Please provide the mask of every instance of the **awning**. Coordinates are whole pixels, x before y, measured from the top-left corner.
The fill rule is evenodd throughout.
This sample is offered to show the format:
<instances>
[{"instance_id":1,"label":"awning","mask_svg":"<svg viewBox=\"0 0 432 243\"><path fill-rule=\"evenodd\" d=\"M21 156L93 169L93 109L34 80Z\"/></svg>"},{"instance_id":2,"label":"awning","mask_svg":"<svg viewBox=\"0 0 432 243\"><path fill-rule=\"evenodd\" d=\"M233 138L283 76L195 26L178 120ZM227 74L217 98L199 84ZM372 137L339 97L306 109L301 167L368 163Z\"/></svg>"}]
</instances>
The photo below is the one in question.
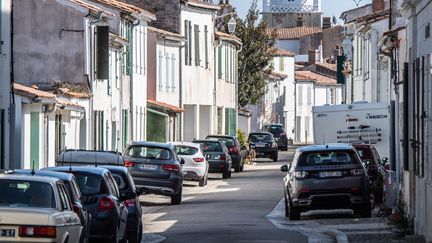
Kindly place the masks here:
<instances>
[{"instance_id":1,"label":"awning","mask_svg":"<svg viewBox=\"0 0 432 243\"><path fill-rule=\"evenodd\" d=\"M179 107L169 104L162 102L149 99L147 99L147 103L154 106L160 107L169 111L176 113L181 113L185 111L185 110Z\"/></svg>"}]
</instances>

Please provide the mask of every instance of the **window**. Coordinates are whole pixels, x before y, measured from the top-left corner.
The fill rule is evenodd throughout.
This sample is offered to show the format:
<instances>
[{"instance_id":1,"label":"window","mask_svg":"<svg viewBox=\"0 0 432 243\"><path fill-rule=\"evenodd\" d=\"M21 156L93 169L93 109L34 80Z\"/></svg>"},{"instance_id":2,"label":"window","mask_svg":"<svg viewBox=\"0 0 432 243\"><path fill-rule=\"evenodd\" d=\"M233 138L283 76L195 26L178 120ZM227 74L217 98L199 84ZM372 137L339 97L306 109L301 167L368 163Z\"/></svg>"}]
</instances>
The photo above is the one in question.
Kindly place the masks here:
<instances>
[{"instance_id":1,"label":"window","mask_svg":"<svg viewBox=\"0 0 432 243\"><path fill-rule=\"evenodd\" d=\"M101 184L101 177L97 175L84 173L73 173L76 178L76 180L82 194L85 195L92 195L101 193L105 193L104 189Z\"/></svg>"},{"instance_id":2,"label":"window","mask_svg":"<svg viewBox=\"0 0 432 243\"><path fill-rule=\"evenodd\" d=\"M223 76L222 71L222 46L221 44L218 48L218 79L222 79L222 74Z\"/></svg>"},{"instance_id":3,"label":"window","mask_svg":"<svg viewBox=\"0 0 432 243\"><path fill-rule=\"evenodd\" d=\"M0 187L2 191L0 195L0 206L25 207L48 208L54 208L56 207L54 194L52 186L48 183L42 182L19 180L2 179L0 182Z\"/></svg>"},{"instance_id":4,"label":"window","mask_svg":"<svg viewBox=\"0 0 432 243\"><path fill-rule=\"evenodd\" d=\"M193 155L197 153L198 153L199 150L197 148L189 146L176 145L175 148L177 154L180 155Z\"/></svg>"},{"instance_id":5,"label":"window","mask_svg":"<svg viewBox=\"0 0 432 243\"><path fill-rule=\"evenodd\" d=\"M69 197L68 197L64 187L62 184L57 184L59 194L61 205L61 209L64 210L71 210L71 206L70 204Z\"/></svg>"},{"instance_id":6,"label":"window","mask_svg":"<svg viewBox=\"0 0 432 243\"><path fill-rule=\"evenodd\" d=\"M120 195L118 186L113 178L111 173L107 173L106 176L108 182L110 186L113 191L113 195L116 197L119 197Z\"/></svg>"},{"instance_id":7,"label":"window","mask_svg":"<svg viewBox=\"0 0 432 243\"><path fill-rule=\"evenodd\" d=\"M285 68L285 64L284 60L285 61L284 57L280 56L282 57L279 57L279 62L280 60L279 65L279 70L282 72L284 72Z\"/></svg>"},{"instance_id":8,"label":"window","mask_svg":"<svg viewBox=\"0 0 432 243\"><path fill-rule=\"evenodd\" d=\"M172 82L171 89L172 87L172 92L175 92L176 84L176 70L175 65L176 67L175 63L176 65L175 61L176 61L175 55L173 52L171 55L171 76Z\"/></svg>"},{"instance_id":9,"label":"window","mask_svg":"<svg viewBox=\"0 0 432 243\"><path fill-rule=\"evenodd\" d=\"M301 84L298 88L298 103L299 105L303 105L303 87Z\"/></svg>"},{"instance_id":10,"label":"window","mask_svg":"<svg viewBox=\"0 0 432 243\"><path fill-rule=\"evenodd\" d=\"M425 27L425 39L428 39L430 36L430 23L428 23Z\"/></svg>"},{"instance_id":11,"label":"window","mask_svg":"<svg viewBox=\"0 0 432 243\"><path fill-rule=\"evenodd\" d=\"M200 61L201 63L200 56L200 46L199 25L194 25L194 35L195 55L195 66L200 66Z\"/></svg>"},{"instance_id":12,"label":"window","mask_svg":"<svg viewBox=\"0 0 432 243\"><path fill-rule=\"evenodd\" d=\"M162 71L163 61L163 56L162 51L159 51L159 53L158 58L159 56L158 63L158 75L159 85L159 89L161 92L163 85L163 80L162 75L163 75Z\"/></svg>"},{"instance_id":13,"label":"window","mask_svg":"<svg viewBox=\"0 0 432 243\"><path fill-rule=\"evenodd\" d=\"M352 164L361 164L357 157L354 151L346 151L340 150L342 151L338 151L310 152L302 153L298 159L297 166L316 166L329 165Z\"/></svg>"},{"instance_id":14,"label":"window","mask_svg":"<svg viewBox=\"0 0 432 243\"><path fill-rule=\"evenodd\" d=\"M134 145L134 146L129 147L126 152L126 155L131 157L138 158L150 159L159 160L170 160L174 157L173 156L170 150L164 148L147 146Z\"/></svg>"},{"instance_id":15,"label":"window","mask_svg":"<svg viewBox=\"0 0 432 243\"><path fill-rule=\"evenodd\" d=\"M205 41L204 39L205 43L205 68L207 69L209 68L209 64L208 49L208 28L206 24L204 27Z\"/></svg>"},{"instance_id":16,"label":"window","mask_svg":"<svg viewBox=\"0 0 432 243\"><path fill-rule=\"evenodd\" d=\"M310 105L312 104L312 88L313 87L309 86L307 88L307 104Z\"/></svg>"},{"instance_id":17,"label":"window","mask_svg":"<svg viewBox=\"0 0 432 243\"><path fill-rule=\"evenodd\" d=\"M128 183L127 185L127 180L124 179L126 178L123 178L121 174L113 173L112 172L112 176L117 185L120 191L121 190L127 189Z\"/></svg>"},{"instance_id":18,"label":"window","mask_svg":"<svg viewBox=\"0 0 432 243\"><path fill-rule=\"evenodd\" d=\"M190 58L189 53L190 46L189 39L190 41L189 30L189 21L187 20L185 20L185 24L184 28L185 32L184 35L186 40L185 45L185 65L189 65L190 64L189 62Z\"/></svg>"},{"instance_id":19,"label":"window","mask_svg":"<svg viewBox=\"0 0 432 243\"><path fill-rule=\"evenodd\" d=\"M166 88L167 93L168 92L170 87L170 83L169 68L170 64L169 66L169 54L167 53L165 53L165 72L166 86L165 84Z\"/></svg>"}]
</instances>

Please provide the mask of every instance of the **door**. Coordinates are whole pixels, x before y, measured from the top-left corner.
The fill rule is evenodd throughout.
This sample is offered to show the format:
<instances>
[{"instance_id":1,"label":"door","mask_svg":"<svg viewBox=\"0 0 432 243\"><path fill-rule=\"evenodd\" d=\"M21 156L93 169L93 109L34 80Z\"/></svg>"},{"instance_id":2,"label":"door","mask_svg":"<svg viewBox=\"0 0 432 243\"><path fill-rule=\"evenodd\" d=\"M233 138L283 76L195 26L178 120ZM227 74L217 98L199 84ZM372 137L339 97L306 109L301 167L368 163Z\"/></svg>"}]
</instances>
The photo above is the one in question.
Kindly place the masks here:
<instances>
[{"instance_id":1,"label":"door","mask_svg":"<svg viewBox=\"0 0 432 243\"><path fill-rule=\"evenodd\" d=\"M39 158L40 150L39 146L40 124L40 116L39 112L31 112L30 115L30 167L35 169L39 169Z\"/></svg>"}]
</instances>

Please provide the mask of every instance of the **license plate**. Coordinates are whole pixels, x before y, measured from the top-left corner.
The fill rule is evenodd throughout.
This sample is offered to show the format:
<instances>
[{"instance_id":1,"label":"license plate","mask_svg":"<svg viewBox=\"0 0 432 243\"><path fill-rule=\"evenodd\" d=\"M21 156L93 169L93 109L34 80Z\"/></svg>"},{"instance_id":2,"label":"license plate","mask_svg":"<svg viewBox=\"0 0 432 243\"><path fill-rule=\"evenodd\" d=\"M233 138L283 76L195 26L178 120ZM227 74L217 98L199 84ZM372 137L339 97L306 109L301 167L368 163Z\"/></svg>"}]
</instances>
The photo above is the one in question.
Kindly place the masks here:
<instances>
[{"instance_id":1,"label":"license plate","mask_svg":"<svg viewBox=\"0 0 432 243\"><path fill-rule=\"evenodd\" d=\"M141 167L141 169L146 170L151 170L153 171L158 169L158 166L156 165L143 164Z\"/></svg>"},{"instance_id":2,"label":"license plate","mask_svg":"<svg viewBox=\"0 0 432 243\"><path fill-rule=\"evenodd\" d=\"M0 237L15 237L15 230L13 229L1 229L0 233Z\"/></svg>"},{"instance_id":3,"label":"license plate","mask_svg":"<svg viewBox=\"0 0 432 243\"><path fill-rule=\"evenodd\" d=\"M321 178L330 177L338 177L342 176L342 172L340 171L323 171L325 172L320 172L319 175Z\"/></svg>"},{"instance_id":4,"label":"license plate","mask_svg":"<svg viewBox=\"0 0 432 243\"><path fill-rule=\"evenodd\" d=\"M267 145L263 144L257 144L254 146L259 147L265 147Z\"/></svg>"}]
</instances>

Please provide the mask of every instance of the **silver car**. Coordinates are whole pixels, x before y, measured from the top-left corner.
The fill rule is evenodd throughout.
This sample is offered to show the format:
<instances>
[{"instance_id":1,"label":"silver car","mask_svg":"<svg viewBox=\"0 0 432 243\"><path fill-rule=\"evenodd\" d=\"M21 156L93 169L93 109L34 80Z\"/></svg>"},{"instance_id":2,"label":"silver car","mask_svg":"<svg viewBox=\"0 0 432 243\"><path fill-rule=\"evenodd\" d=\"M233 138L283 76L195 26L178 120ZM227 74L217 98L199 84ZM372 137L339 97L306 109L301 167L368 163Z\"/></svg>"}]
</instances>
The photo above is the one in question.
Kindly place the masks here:
<instances>
[{"instance_id":1,"label":"silver car","mask_svg":"<svg viewBox=\"0 0 432 243\"><path fill-rule=\"evenodd\" d=\"M285 215L292 220L299 220L301 212L316 209L353 209L355 213L363 217L371 217L370 187L369 180L367 173L356 150L350 145L336 144L334 145L317 145L307 146L297 149L291 165L283 165L280 170L287 173L284 180Z\"/></svg>"}]
</instances>

